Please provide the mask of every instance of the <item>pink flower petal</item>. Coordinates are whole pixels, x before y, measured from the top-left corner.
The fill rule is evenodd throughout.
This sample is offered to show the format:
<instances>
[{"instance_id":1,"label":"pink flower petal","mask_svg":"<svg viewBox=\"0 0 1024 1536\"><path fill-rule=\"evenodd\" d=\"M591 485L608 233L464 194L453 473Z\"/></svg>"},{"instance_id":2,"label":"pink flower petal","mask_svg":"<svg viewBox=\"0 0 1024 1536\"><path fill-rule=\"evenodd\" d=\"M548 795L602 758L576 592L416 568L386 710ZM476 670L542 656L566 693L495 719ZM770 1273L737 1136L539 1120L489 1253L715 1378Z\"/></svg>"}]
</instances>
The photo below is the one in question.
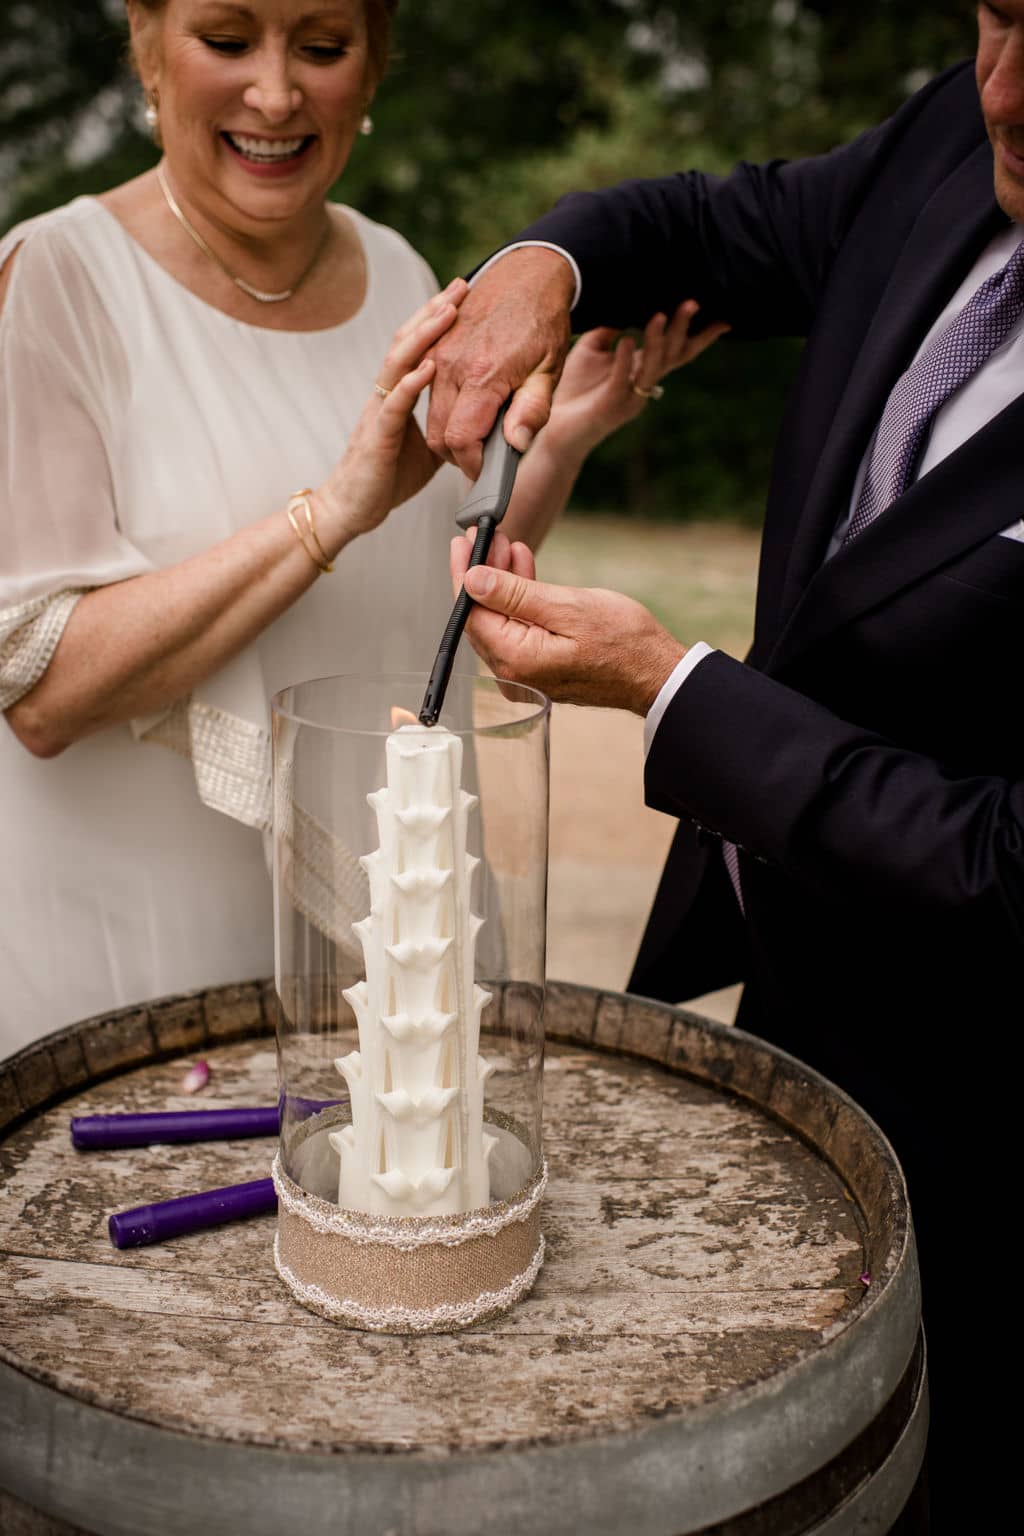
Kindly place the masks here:
<instances>
[{"instance_id":1,"label":"pink flower petal","mask_svg":"<svg viewBox=\"0 0 1024 1536\"><path fill-rule=\"evenodd\" d=\"M859 1281L865 1288L871 1285L872 1279L870 1272L864 1271L858 1277Z\"/></svg>"},{"instance_id":2,"label":"pink flower petal","mask_svg":"<svg viewBox=\"0 0 1024 1536\"><path fill-rule=\"evenodd\" d=\"M199 1060L187 1070L182 1081L182 1090L188 1094L196 1093L206 1086L210 1075L210 1070L208 1064L205 1060Z\"/></svg>"}]
</instances>

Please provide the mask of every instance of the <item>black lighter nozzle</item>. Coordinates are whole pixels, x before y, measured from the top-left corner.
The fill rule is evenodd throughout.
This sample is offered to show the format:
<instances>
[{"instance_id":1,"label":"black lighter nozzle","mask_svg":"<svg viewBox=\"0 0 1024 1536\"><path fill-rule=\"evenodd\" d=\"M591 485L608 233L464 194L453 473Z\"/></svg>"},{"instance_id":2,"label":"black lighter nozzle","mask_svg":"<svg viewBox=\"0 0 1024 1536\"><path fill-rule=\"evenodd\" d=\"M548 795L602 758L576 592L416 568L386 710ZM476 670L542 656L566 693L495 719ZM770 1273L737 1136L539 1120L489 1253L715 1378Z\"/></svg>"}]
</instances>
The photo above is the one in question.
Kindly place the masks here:
<instances>
[{"instance_id":1,"label":"black lighter nozzle","mask_svg":"<svg viewBox=\"0 0 1024 1536\"><path fill-rule=\"evenodd\" d=\"M437 723L443 704L455 656L473 601L463 589L458 595L444 633L428 683L418 718L424 726L431 727ZM485 563L496 525L493 517L481 516L470 561L470 568Z\"/></svg>"},{"instance_id":2,"label":"black lighter nozzle","mask_svg":"<svg viewBox=\"0 0 1024 1536\"><path fill-rule=\"evenodd\" d=\"M439 656L430 677L418 717L421 724L427 727L432 727L437 723L442 707L454 655L450 653L447 657Z\"/></svg>"}]
</instances>

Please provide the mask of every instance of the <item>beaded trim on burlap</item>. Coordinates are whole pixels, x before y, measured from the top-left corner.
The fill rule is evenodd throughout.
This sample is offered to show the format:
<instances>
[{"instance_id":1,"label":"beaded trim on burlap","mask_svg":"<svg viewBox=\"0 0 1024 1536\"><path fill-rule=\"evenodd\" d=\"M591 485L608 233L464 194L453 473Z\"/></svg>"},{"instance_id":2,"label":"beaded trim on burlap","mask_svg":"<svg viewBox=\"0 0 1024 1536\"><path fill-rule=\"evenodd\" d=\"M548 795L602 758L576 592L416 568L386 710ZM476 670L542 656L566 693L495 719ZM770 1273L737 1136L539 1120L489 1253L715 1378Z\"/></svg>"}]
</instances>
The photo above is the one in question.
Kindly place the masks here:
<instances>
[{"instance_id":1,"label":"beaded trim on burlap","mask_svg":"<svg viewBox=\"0 0 1024 1536\"><path fill-rule=\"evenodd\" d=\"M467 1303L443 1302L431 1308L394 1304L379 1306L367 1305L352 1298L339 1298L315 1283L302 1281L281 1259L279 1234L275 1236L274 1255L276 1271L294 1296L307 1308L330 1320L363 1330L401 1334L452 1331L465 1328L506 1311L530 1290L543 1263L545 1248L544 1237L540 1235L536 1251L526 1269L498 1291L482 1291Z\"/></svg>"},{"instance_id":2,"label":"beaded trim on burlap","mask_svg":"<svg viewBox=\"0 0 1024 1536\"><path fill-rule=\"evenodd\" d=\"M444 1217L389 1217L348 1211L304 1190L284 1172L279 1151L271 1169L280 1208L303 1220L322 1236L341 1236L357 1244L385 1245L406 1252L428 1245L454 1247L476 1236L495 1236L510 1224L526 1220L538 1205L546 1189L548 1173L546 1160L531 1180L509 1200L494 1202L477 1210Z\"/></svg>"},{"instance_id":3,"label":"beaded trim on burlap","mask_svg":"<svg viewBox=\"0 0 1024 1536\"><path fill-rule=\"evenodd\" d=\"M540 1231L540 1201L548 1180L546 1163L512 1198L475 1211L439 1218L382 1217L347 1211L301 1189L282 1169L279 1154L272 1170L279 1201L274 1257L278 1274L298 1301L320 1315L348 1326L382 1332L417 1333L464 1328L506 1310L529 1291L544 1261L544 1240Z\"/></svg>"}]
</instances>

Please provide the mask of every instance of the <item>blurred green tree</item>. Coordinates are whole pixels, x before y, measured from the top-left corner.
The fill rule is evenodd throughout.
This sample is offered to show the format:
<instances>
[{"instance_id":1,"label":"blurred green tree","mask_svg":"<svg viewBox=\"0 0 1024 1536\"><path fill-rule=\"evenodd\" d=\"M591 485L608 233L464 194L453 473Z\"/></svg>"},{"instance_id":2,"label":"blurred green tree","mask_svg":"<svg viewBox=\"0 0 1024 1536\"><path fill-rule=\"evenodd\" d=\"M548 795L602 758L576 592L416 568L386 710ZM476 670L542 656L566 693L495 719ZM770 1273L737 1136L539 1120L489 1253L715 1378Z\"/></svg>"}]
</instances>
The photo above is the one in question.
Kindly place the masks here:
<instances>
[{"instance_id":1,"label":"blurred green tree","mask_svg":"<svg viewBox=\"0 0 1024 1536\"><path fill-rule=\"evenodd\" d=\"M63 203L75 195L100 191L138 173L154 162L153 148L142 132L141 101L127 58L125 12L121 0L47 0L46 5L25 0L0 0L0 217L4 226Z\"/></svg>"},{"instance_id":2,"label":"blurred green tree","mask_svg":"<svg viewBox=\"0 0 1024 1536\"><path fill-rule=\"evenodd\" d=\"M399 11L394 62L374 104L375 136L359 143L335 195L401 230L426 256L442 279L471 266L566 191L694 166L724 172L739 158L788 157L825 150L885 116L923 80L973 48L973 7L961 0L780 0L689 0L685 6L653 0L525 0L512 9L505 0L430 0L429 6L405 0ZM140 94L127 59L123 0L0 0L0 224L6 225L84 193L94 193L150 167L157 156L142 123ZM580 501L594 509L631 508L663 516L758 515L780 407L799 352L794 342L740 344L730 339L673 382L664 400L595 455L580 487Z\"/></svg>"}]
</instances>

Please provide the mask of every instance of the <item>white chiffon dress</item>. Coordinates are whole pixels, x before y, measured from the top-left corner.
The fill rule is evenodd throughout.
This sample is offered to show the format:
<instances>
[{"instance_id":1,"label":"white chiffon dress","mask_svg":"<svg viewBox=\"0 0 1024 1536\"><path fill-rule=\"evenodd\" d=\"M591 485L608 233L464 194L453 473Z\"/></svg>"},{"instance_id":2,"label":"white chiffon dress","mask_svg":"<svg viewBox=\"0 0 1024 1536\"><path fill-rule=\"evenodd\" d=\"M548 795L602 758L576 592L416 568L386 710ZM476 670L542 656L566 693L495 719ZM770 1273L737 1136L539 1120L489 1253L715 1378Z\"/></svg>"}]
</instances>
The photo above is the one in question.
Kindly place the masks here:
<instances>
[{"instance_id":1,"label":"white chiffon dress","mask_svg":"<svg viewBox=\"0 0 1024 1536\"><path fill-rule=\"evenodd\" d=\"M0 242L0 265L19 248L0 321L0 707L7 708L42 675L80 593L193 556L276 509L299 487L319 484L337 460L370 392L394 330L437 289L428 267L398 234L346 209L363 243L369 280L363 308L345 324L314 332L279 332L234 320L195 297L141 249L104 206L88 197L14 228ZM284 685L330 673L429 669L451 605L447 549L464 482L451 468L340 555L333 575L322 577L244 653L169 711L95 733L49 761L31 757L4 723L0 728L0 789L4 810L0 871L0 1055L77 1018L166 994L273 973L272 894L265 843L270 820L270 696Z\"/></svg>"}]
</instances>

